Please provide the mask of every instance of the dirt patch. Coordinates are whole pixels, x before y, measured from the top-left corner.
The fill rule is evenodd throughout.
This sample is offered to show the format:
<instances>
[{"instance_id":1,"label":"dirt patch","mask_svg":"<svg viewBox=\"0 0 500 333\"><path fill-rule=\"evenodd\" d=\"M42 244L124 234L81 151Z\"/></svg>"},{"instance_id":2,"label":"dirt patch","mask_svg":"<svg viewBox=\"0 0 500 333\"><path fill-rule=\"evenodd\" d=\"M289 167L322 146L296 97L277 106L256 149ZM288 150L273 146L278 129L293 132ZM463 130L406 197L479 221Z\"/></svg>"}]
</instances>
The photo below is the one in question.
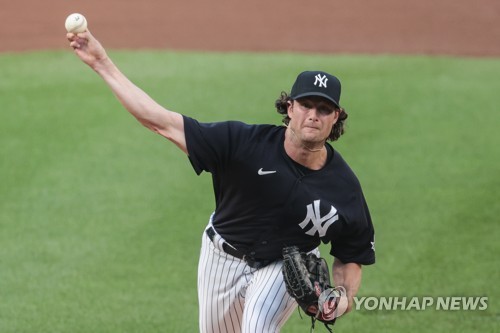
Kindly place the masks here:
<instances>
[{"instance_id":1,"label":"dirt patch","mask_svg":"<svg viewBox=\"0 0 500 333\"><path fill-rule=\"evenodd\" d=\"M33 0L11 1L0 10L0 51L19 51L67 48L64 26L65 17L71 12L81 12L88 18L90 31L108 48L154 48L186 50L257 51L286 51L336 53L365 53L432 54L478 56L500 56L500 0L423 0L410 2L398 0L352 0L348 1L326 0L296 0L280 1L258 0L249 1L229 0L204 1L200 0L150 0L134 1L112 0L88 0L79 2L68 0L37 1Z\"/></svg>"}]
</instances>

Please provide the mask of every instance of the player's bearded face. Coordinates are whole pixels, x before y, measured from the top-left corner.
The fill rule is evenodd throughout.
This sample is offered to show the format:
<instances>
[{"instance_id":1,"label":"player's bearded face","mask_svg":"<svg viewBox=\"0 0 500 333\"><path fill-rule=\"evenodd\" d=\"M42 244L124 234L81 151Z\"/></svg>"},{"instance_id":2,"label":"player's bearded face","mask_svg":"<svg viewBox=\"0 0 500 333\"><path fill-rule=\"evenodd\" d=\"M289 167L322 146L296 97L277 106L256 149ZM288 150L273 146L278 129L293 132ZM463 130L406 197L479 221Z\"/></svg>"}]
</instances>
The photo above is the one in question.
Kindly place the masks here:
<instances>
[{"instance_id":1,"label":"player's bearded face","mask_svg":"<svg viewBox=\"0 0 500 333\"><path fill-rule=\"evenodd\" d=\"M314 96L303 98L290 102L288 110L288 115L290 119L288 126L293 132L296 137L304 144L317 146L318 145L323 145L330 134L333 126L337 121L339 113L333 104L324 98Z\"/></svg>"}]
</instances>

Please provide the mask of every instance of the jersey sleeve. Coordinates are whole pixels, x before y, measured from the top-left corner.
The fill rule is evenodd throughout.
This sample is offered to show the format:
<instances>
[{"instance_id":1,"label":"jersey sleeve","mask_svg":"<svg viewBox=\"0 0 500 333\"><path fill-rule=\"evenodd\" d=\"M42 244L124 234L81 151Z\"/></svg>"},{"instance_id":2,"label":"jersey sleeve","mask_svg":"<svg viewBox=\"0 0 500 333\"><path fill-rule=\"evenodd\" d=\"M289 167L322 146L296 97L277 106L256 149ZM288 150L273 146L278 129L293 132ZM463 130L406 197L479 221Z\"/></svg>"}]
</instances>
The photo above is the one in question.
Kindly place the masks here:
<instances>
[{"instance_id":1,"label":"jersey sleeve","mask_svg":"<svg viewBox=\"0 0 500 333\"><path fill-rule=\"evenodd\" d=\"M238 145L238 140L241 140L241 129L245 124L238 122L225 122L201 123L194 119L184 116L184 128L189 159L196 173L200 175L203 171L213 173L226 164L231 157L232 149Z\"/></svg>"},{"instance_id":2,"label":"jersey sleeve","mask_svg":"<svg viewBox=\"0 0 500 333\"><path fill-rule=\"evenodd\" d=\"M344 263L356 263L364 265L374 264L375 262L374 234L375 234L369 211L363 196L361 193L360 204L362 207L355 216L351 216L346 220L342 220L342 230L335 238L334 236L331 242L331 249L330 254L339 259Z\"/></svg>"}]
</instances>

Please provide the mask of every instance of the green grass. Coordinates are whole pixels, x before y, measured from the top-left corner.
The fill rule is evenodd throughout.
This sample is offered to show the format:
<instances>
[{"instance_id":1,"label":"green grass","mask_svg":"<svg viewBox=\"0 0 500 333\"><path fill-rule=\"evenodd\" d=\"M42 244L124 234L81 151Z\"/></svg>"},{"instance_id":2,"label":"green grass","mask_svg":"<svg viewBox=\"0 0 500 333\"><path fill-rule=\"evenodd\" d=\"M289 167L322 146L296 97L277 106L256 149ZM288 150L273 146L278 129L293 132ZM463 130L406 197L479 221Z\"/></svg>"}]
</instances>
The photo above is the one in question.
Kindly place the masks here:
<instances>
[{"instance_id":1,"label":"green grass","mask_svg":"<svg viewBox=\"0 0 500 333\"><path fill-rule=\"evenodd\" d=\"M197 178L185 156L166 140L142 128L118 103L101 80L69 52L43 52L28 54L0 54L0 309L0 332L197 332L196 270L201 233L214 204L209 174ZM316 68L336 73L343 82L342 102L349 114L347 133L336 145L362 182L376 228L377 264L364 269L361 296L489 296L487 311L357 311L336 323L339 332L494 332L500 327L499 192L500 184L499 115L500 59L477 59L379 56L337 56L289 54L205 54L147 51L141 52L110 52L114 60L129 77L164 106L204 121L237 119L252 123L281 123L272 106L281 90L288 90L299 70ZM310 322L294 314L282 332L308 332Z\"/></svg>"}]
</instances>

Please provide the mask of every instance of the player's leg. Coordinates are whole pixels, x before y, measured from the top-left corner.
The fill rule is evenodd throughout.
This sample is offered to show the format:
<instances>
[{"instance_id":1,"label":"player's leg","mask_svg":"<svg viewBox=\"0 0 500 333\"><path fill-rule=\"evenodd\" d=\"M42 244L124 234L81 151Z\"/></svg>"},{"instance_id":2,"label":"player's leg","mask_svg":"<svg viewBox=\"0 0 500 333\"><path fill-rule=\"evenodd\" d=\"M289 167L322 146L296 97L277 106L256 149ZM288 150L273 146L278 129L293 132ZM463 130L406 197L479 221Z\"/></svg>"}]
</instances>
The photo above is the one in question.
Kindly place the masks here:
<instances>
[{"instance_id":1,"label":"player's leg","mask_svg":"<svg viewBox=\"0 0 500 333\"><path fill-rule=\"evenodd\" d=\"M247 333L261 332L265 333L278 332L296 308L297 304L287 293L282 273L282 261L278 261L256 271L255 270L251 283L247 289L246 298L245 311L244 309L242 332Z\"/></svg>"},{"instance_id":2,"label":"player's leg","mask_svg":"<svg viewBox=\"0 0 500 333\"><path fill-rule=\"evenodd\" d=\"M244 295L246 286L248 282L246 273L248 273L249 267L241 260L231 256L217 249L204 232L202 242L202 246L198 270L199 325L201 333L219 333L240 332L244 303Z\"/></svg>"}]
</instances>

